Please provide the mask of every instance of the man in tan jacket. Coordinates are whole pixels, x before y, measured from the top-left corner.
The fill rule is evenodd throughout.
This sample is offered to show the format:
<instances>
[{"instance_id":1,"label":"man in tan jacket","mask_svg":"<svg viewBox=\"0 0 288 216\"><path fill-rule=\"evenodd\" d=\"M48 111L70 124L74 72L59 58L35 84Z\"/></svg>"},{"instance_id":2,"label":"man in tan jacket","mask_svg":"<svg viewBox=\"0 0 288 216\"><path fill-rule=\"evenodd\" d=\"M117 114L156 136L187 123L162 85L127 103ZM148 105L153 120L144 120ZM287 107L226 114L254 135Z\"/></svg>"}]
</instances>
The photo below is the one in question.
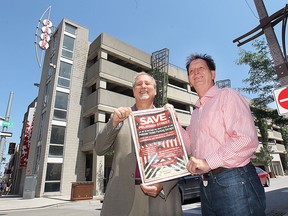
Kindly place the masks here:
<instances>
[{"instance_id":1,"label":"man in tan jacket","mask_svg":"<svg viewBox=\"0 0 288 216\"><path fill-rule=\"evenodd\" d=\"M95 148L97 155L104 155L109 151L114 150L114 156L107 187L104 198L101 215L106 216L182 216L182 211L180 193L177 184L177 180L172 180L147 186L141 183L138 175L136 164L137 164L135 150L129 127L128 117L132 111L139 110L150 109L154 108L153 102L156 94L156 83L153 77L143 71L136 75L133 85L133 92L135 99L135 105L132 107L122 107L115 109L108 122L104 128L99 132L95 140Z\"/></svg>"}]
</instances>

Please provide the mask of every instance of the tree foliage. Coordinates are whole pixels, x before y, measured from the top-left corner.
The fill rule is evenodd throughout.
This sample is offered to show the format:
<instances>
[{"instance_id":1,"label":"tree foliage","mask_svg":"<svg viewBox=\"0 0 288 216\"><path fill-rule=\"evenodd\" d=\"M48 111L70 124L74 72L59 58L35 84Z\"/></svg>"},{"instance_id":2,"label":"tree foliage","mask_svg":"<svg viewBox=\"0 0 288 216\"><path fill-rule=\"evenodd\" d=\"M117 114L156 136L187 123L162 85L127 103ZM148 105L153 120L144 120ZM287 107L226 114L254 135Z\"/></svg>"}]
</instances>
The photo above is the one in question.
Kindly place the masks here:
<instances>
[{"instance_id":1,"label":"tree foliage","mask_svg":"<svg viewBox=\"0 0 288 216\"><path fill-rule=\"evenodd\" d=\"M270 165L273 158L274 157L270 156L269 151L266 149L262 147L261 146L260 151L256 158L255 157L252 161L255 166L264 165L264 166L268 166Z\"/></svg>"},{"instance_id":2,"label":"tree foliage","mask_svg":"<svg viewBox=\"0 0 288 216\"><path fill-rule=\"evenodd\" d=\"M257 165L269 165L272 159L269 153L268 146L268 130L267 119L272 120L272 124L278 125L282 128L281 132L284 144L287 150L288 144L288 134L287 119L279 115L276 109L272 109L267 106L274 101L273 90L281 86L274 67L274 63L271 56L269 48L267 44L264 40L255 40L252 44L256 51L248 51L241 49L239 53L239 59L235 62L239 65L245 65L249 66L248 77L242 81L248 85L248 87L239 88L240 91L245 92L249 94L253 94L257 95L251 102L251 109L253 113L255 118L255 122L259 129L261 136L263 147L257 155L253 162Z\"/></svg>"},{"instance_id":3,"label":"tree foliage","mask_svg":"<svg viewBox=\"0 0 288 216\"><path fill-rule=\"evenodd\" d=\"M271 119L273 123L282 127L287 126L287 119L279 115L276 109L269 109L268 105L274 101L273 91L281 86L274 67L274 63L271 56L269 48L267 44L264 40L255 40L252 44L256 51L247 51L243 49L240 49L239 54L239 59L235 62L239 65L243 64L249 66L248 77L242 81L248 84L248 87L237 88L241 91L250 94L256 94L257 96L251 100L251 104L254 108L253 113L257 115L257 119L261 122L260 118L267 119Z\"/></svg>"},{"instance_id":4,"label":"tree foliage","mask_svg":"<svg viewBox=\"0 0 288 216\"><path fill-rule=\"evenodd\" d=\"M273 90L277 87L281 87L274 68L274 64L270 54L269 48L267 44L264 40L257 40L252 43L252 45L255 49L255 52L243 50L245 49L240 49L239 54L239 58L236 62L236 64L240 65L244 64L249 66L248 76L250 76L242 81L250 86L246 87L239 88L239 90L245 92L249 94L254 94L259 95L253 99L253 103L257 106L265 107L269 104L274 101Z\"/></svg>"}]
</instances>

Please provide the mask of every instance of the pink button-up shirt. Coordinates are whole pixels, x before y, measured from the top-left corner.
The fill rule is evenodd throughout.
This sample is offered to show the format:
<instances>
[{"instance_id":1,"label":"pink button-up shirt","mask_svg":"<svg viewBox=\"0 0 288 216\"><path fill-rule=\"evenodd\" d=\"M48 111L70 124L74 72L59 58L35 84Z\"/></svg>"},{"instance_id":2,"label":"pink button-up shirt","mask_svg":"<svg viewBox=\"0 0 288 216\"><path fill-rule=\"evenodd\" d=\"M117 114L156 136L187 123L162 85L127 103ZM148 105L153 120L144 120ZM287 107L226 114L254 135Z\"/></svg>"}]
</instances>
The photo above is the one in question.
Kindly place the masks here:
<instances>
[{"instance_id":1,"label":"pink button-up shirt","mask_svg":"<svg viewBox=\"0 0 288 216\"><path fill-rule=\"evenodd\" d=\"M249 106L247 102L241 94L229 88L220 89L214 85L203 97L196 102L196 108L193 112L191 117L190 124L185 130L181 129L183 139L188 154L200 159L206 159L211 169L222 167L230 168L243 166L250 162L253 157L259 143L256 130Z\"/></svg>"}]
</instances>

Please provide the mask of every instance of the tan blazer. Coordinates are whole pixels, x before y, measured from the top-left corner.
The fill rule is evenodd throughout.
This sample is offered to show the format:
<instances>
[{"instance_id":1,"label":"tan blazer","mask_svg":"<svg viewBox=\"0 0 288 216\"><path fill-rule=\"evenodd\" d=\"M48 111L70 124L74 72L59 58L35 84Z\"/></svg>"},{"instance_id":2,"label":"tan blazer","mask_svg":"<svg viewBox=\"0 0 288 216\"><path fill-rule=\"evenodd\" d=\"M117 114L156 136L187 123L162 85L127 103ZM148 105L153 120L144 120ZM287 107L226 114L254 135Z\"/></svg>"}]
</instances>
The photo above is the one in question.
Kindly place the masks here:
<instances>
[{"instance_id":1,"label":"tan blazer","mask_svg":"<svg viewBox=\"0 0 288 216\"><path fill-rule=\"evenodd\" d=\"M133 204L135 189L135 179L134 175L136 166L136 159L135 150L128 123L128 119L124 121L122 126L113 128L111 117L106 125L98 134L95 140L94 146L97 155L105 155L110 149L114 149L114 156L111 171L109 175L109 179L104 198L101 214L103 216L128 216ZM162 182L164 192L166 196L163 200L159 195L155 198L149 197L149 216L182 216L182 210L180 193L177 184L177 180Z\"/></svg>"}]
</instances>

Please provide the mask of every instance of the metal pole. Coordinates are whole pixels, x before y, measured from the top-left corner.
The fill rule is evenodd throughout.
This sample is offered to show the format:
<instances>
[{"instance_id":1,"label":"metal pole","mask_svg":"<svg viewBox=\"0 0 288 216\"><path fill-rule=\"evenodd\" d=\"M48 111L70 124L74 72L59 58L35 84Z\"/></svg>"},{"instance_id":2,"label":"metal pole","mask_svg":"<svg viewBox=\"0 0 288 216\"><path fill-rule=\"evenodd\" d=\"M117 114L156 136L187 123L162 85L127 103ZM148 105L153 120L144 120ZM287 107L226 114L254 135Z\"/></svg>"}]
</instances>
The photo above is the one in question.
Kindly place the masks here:
<instances>
[{"instance_id":1,"label":"metal pole","mask_svg":"<svg viewBox=\"0 0 288 216\"><path fill-rule=\"evenodd\" d=\"M1 136L0 141L0 171L1 169L3 156L4 154L4 149L6 148L4 148L6 140L6 136ZM12 103L13 95L14 94L11 90L8 103L6 111L5 120L7 122L9 122L10 116L11 107ZM3 132L7 132L7 130L8 126L3 126L2 131Z\"/></svg>"},{"instance_id":2,"label":"metal pole","mask_svg":"<svg viewBox=\"0 0 288 216\"><path fill-rule=\"evenodd\" d=\"M272 57L274 61L276 73L280 82L281 85L287 85L288 83L288 67L286 62L283 56L282 51L280 47L275 33L273 28L270 23L270 24L266 25L263 29L265 35L271 52ZM269 17L267 11L263 2L263 0L254 0L255 5L260 19L260 23L266 24L267 20Z\"/></svg>"}]
</instances>

